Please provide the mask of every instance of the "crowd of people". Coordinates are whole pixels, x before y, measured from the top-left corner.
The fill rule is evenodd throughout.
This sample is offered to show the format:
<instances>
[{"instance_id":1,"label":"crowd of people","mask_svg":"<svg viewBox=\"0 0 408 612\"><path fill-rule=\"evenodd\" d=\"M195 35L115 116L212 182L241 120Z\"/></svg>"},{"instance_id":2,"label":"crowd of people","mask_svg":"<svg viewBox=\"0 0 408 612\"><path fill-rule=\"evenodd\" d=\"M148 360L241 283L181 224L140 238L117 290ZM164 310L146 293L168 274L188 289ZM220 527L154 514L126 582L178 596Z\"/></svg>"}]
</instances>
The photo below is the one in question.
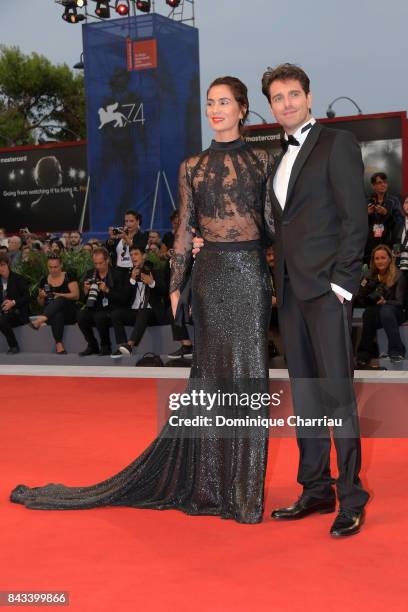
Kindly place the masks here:
<instances>
[{"instance_id":1,"label":"crowd of people","mask_svg":"<svg viewBox=\"0 0 408 612\"><path fill-rule=\"evenodd\" d=\"M356 365L362 369L370 369L380 367L373 364L373 359L379 357L389 357L392 363L402 362L406 355L406 349L400 331L400 326L408 317L408 193L403 197L401 206L399 198L388 191L388 176L382 172L376 172L371 178L372 194L368 201L368 237L366 245L363 271L360 287L354 302L354 306L363 308L361 338L356 349ZM383 328L387 338L388 350L380 354L377 342L377 331Z\"/></svg>"},{"instance_id":2,"label":"crowd of people","mask_svg":"<svg viewBox=\"0 0 408 612\"><path fill-rule=\"evenodd\" d=\"M161 237L158 231L141 231L141 214L129 209L124 216L123 227L109 227L107 241L91 238L85 244L79 231L66 232L59 236L36 236L24 227L17 236L6 236L6 229L0 229L0 330L8 341L8 354L18 354L24 347L19 346L13 328L27 324L37 331L44 325L50 325L55 344L56 355L66 354L63 338L65 325L77 324L87 342L79 355L110 355L114 360L133 353L140 342L148 326L170 324L173 328L173 339L180 343L180 348L168 355L169 359L192 358L192 343L186 326L175 326L169 304L170 261L179 212L173 211L170 219L172 230ZM113 327L116 345L112 348L110 331ZM128 338L126 326L132 327Z\"/></svg>"},{"instance_id":3,"label":"crowd of people","mask_svg":"<svg viewBox=\"0 0 408 612\"><path fill-rule=\"evenodd\" d=\"M115 359L131 355L136 349L149 325L172 324L173 337L181 346L169 358L191 358L192 344L186 326L174 325L168 298L171 259L175 233L179 222L178 210L174 210L170 218L171 230L162 236L157 230L142 231L140 213L128 209L120 227L109 227L107 241L91 238L84 242L80 231L65 232L60 235L34 235L25 227L16 235L7 235L5 228L0 228L0 329L8 343L8 354L17 354L20 350L13 328L26 324L37 330L46 324L51 327L57 355L67 354L63 342L64 326L77 323L87 343L80 355L110 355ZM375 368L372 359L389 356L392 362L403 361L406 351L400 332L400 326L408 317L408 195L404 197L401 205L399 198L389 193L387 174L378 171L371 178L372 194L368 200L368 234L360 289L354 301L354 307L363 308L361 337L356 346L356 363L359 368ZM46 259L46 273L34 283L25 273L25 267L39 255ZM278 319L275 296L270 327L269 357L276 357L280 351L274 340L278 334ZM74 253L83 253L82 270L66 269L66 257ZM380 355L376 340L378 328L383 328L388 340L388 351ZM274 246L268 246L265 252L273 284L274 270ZM110 328L114 330L116 346L111 347ZM127 326L133 328L128 338L126 330Z\"/></svg>"}]
</instances>

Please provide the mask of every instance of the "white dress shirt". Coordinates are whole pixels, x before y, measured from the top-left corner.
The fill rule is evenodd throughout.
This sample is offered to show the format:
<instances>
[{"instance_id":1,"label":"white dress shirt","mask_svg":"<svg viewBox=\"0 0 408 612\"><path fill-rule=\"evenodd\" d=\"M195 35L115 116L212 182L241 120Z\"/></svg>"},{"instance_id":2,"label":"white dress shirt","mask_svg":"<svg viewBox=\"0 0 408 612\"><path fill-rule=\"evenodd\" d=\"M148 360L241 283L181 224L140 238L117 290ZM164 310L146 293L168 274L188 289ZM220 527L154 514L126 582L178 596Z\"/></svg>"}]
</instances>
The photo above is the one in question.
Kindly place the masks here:
<instances>
[{"instance_id":1,"label":"white dress shirt","mask_svg":"<svg viewBox=\"0 0 408 612\"><path fill-rule=\"evenodd\" d=\"M142 308L145 298L145 283L142 281L137 281L130 277L130 285L137 285L135 297L133 302L131 308L136 310ZM155 281L154 279L150 285L149 283L149 288L153 289L155 286ZM152 309L151 305L148 303L146 307Z\"/></svg>"},{"instance_id":2,"label":"white dress shirt","mask_svg":"<svg viewBox=\"0 0 408 612\"><path fill-rule=\"evenodd\" d=\"M401 243L404 243L405 239L408 234L408 216L405 220L405 225L402 234L401 239Z\"/></svg>"},{"instance_id":3,"label":"white dress shirt","mask_svg":"<svg viewBox=\"0 0 408 612\"><path fill-rule=\"evenodd\" d=\"M273 180L273 190L283 210L285 207L289 182L293 166L303 144L306 140L311 130L309 129L302 133L302 129L309 124L315 125L316 121L312 116L305 123L301 125L293 135L295 139L299 142L299 146L289 144L288 149L282 158ZM352 294L341 287L331 282L331 287L334 292L343 298L350 300L352 299ZM287 135L285 134L285 138L287 141Z\"/></svg>"}]
</instances>

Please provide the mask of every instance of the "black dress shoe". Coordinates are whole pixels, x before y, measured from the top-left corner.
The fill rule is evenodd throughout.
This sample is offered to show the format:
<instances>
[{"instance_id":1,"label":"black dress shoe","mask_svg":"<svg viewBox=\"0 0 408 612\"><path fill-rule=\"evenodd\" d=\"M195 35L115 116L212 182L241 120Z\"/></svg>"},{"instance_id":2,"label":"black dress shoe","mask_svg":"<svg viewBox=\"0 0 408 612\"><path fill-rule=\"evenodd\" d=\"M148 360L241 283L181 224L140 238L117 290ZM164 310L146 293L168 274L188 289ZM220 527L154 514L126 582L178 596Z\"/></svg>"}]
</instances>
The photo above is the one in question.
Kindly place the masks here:
<instances>
[{"instance_id":1,"label":"black dress shoe","mask_svg":"<svg viewBox=\"0 0 408 612\"><path fill-rule=\"evenodd\" d=\"M101 348L98 354L100 356L110 356L112 352L111 347L107 346L101 346Z\"/></svg>"},{"instance_id":2,"label":"black dress shoe","mask_svg":"<svg viewBox=\"0 0 408 612\"><path fill-rule=\"evenodd\" d=\"M376 365L371 365L369 361L363 360L357 360L356 363L356 369L362 370L377 371L386 371L387 369L388 368L382 366Z\"/></svg>"},{"instance_id":3,"label":"black dress shoe","mask_svg":"<svg viewBox=\"0 0 408 612\"><path fill-rule=\"evenodd\" d=\"M322 499L305 496L301 496L293 505L285 508L276 509L272 513L272 518L279 520L296 520L317 512L321 514L331 513L335 511L336 501L334 498L330 498Z\"/></svg>"},{"instance_id":4,"label":"black dress shoe","mask_svg":"<svg viewBox=\"0 0 408 612\"><path fill-rule=\"evenodd\" d=\"M365 516L364 510L357 512L350 510L340 509L338 514L330 530L330 535L334 537L343 537L353 535L359 532L362 524L363 524Z\"/></svg>"},{"instance_id":5,"label":"black dress shoe","mask_svg":"<svg viewBox=\"0 0 408 612\"><path fill-rule=\"evenodd\" d=\"M21 351L20 350L18 345L14 346L13 346L8 349L7 354L12 355L17 354Z\"/></svg>"},{"instance_id":6,"label":"black dress shoe","mask_svg":"<svg viewBox=\"0 0 408 612\"><path fill-rule=\"evenodd\" d=\"M82 356L87 356L100 353L98 347L93 347L89 345L88 345L85 350L81 351L79 354L79 356L84 357Z\"/></svg>"}]
</instances>

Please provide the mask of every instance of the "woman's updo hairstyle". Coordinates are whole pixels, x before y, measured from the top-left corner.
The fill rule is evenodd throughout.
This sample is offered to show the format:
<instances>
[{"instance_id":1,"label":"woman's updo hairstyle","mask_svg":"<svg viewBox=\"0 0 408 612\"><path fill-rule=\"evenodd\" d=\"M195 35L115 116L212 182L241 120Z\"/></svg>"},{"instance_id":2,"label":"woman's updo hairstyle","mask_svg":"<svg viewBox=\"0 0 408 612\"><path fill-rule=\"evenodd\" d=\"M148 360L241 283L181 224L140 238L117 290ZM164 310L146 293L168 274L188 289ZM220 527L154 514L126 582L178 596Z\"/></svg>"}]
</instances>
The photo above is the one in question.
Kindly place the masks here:
<instances>
[{"instance_id":1,"label":"woman's updo hairstyle","mask_svg":"<svg viewBox=\"0 0 408 612\"><path fill-rule=\"evenodd\" d=\"M230 76L216 78L209 86L207 92L207 98L212 87L222 85L228 86L244 114L243 118L240 121L240 131L242 135L244 132L244 126L249 113L249 108L248 91L246 85L238 78Z\"/></svg>"}]
</instances>

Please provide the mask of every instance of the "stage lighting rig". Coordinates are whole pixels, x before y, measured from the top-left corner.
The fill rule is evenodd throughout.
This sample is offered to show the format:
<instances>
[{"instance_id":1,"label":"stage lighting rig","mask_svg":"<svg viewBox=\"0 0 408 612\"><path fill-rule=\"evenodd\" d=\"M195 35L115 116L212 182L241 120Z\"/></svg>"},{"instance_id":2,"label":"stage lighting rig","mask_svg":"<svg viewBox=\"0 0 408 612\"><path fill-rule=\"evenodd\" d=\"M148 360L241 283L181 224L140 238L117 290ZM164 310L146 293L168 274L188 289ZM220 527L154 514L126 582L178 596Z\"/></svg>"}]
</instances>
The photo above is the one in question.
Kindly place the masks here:
<instances>
[{"instance_id":1,"label":"stage lighting rig","mask_svg":"<svg viewBox=\"0 0 408 612\"><path fill-rule=\"evenodd\" d=\"M180 4L181 0L166 0L166 4L172 8L177 8Z\"/></svg>"},{"instance_id":2,"label":"stage lighting rig","mask_svg":"<svg viewBox=\"0 0 408 612\"><path fill-rule=\"evenodd\" d=\"M121 16L125 16L129 14L130 7L129 6L129 0L116 0L115 7L115 11Z\"/></svg>"},{"instance_id":3,"label":"stage lighting rig","mask_svg":"<svg viewBox=\"0 0 408 612\"><path fill-rule=\"evenodd\" d=\"M136 5L137 9L141 11L141 12L150 13L151 9L151 0L137 0Z\"/></svg>"},{"instance_id":4,"label":"stage lighting rig","mask_svg":"<svg viewBox=\"0 0 408 612\"><path fill-rule=\"evenodd\" d=\"M87 6L87 0L75 0L76 7L79 8L83 8Z\"/></svg>"},{"instance_id":5,"label":"stage lighting rig","mask_svg":"<svg viewBox=\"0 0 408 612\"><path fill-rule=\"evenodd\" d=\"M69 23L75 24L85 19L85 16L77 13L77 9L75 3L76 2L72 2L68 3L69 2L65 3L64 2L65 10L62 16L62 19Z\"/></svg>"},{"instance_id":6,"label":"stage lighting rig","mask_svg":"<svg viewBox=\"0 0 408 612\"><path fill-rule=\"evenodd\" d=\"M97 0L97 5L95 10L95 14L100 18L102 19L106 19L110 18L110 11L109 2L106 0Z\"/></svg>"}]
</instances>

